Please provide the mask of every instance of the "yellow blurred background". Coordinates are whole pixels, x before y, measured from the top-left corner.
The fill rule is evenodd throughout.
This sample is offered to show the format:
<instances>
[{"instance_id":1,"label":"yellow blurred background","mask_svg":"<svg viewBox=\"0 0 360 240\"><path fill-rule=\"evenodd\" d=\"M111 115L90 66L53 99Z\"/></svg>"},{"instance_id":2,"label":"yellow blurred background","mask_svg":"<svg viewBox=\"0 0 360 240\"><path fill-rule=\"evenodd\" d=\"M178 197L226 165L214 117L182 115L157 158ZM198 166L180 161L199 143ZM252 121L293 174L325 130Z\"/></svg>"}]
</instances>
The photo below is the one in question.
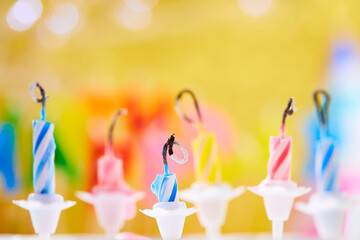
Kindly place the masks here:
<instances>
[{"instance_id":1,"label":"yellow blurred background","mask_svg":"<svg viewBox=\"0 0 360 240\"><path fill-rule=\"evenodd\" d=\"M138 203L139 208L151 207L156 201L149 189L156 172L151 172L145 163L149 158L157 159L161 170L161 149L139 153L148 141L164 142L172 132L176 132L178 140L190 149L190 141L196 134L195 130L188 126L174 113L173 102L176 95L183 88L192 89L197 95L205 117L211 125L225 124L227 129L224 138L232 145L222 152L224 178L234 186L243 185L248 186L257 185L266 175L269 135L278 135L282 113L290 96L296 99L297 112L287 122L287 134L293 136L293 159L292 178L300 183L304 183L302 174L307 152L303 128L308 114L315 114L311 96L315 88L328 86L326 82L332 44L339 39L358 39L360 26L359 1L317 0L313 1L251 0L146 0L150 7L139 0L56 0L42 1L42 15L30 26L18 23L22 18L11 11L16 1L4 0L0 2L0 120L16 122L16 171L19 177L19 189L11 194L3 191L0 199L1 233L33 233L28 213L12 204L11 199L25 198L32 191L31 176L32 159L31 150L31 120L38 119L40 106L32 101L29 94L30 83L34 81L41 83L50 97L47 103L47 120L55 123L57 144L61 146L66 164L57 169L57 192L77 202L76 206L62 213L58 233L101 233L92 207L75 198L74 191L89 190L94 183L94 162L103 152L103 142L110 117L118 108L129 107L129 117L123 124L119 124L116 141L121 143L118 152L127 151L128 165L126 178L135 189L146 189L146 198ZM223 232L258 232L270 230L270 223L267 219L261 198L248 192L231 202ZM127 222L123 230L148 235L157 234L156 222L138 212L136 218ZM294 211L286 228L296 231L309 230L311 219ZM189 187L194 179L192 165L188 164L178 179L180 190ZM188 217L184 230L185 234L203 232L195 215ZM159 152L158 156L147 156L152 152ZM166 116L159 120L158 114ZM136 117L130 117L135 112Z\"/></svg>"}]
</instances>

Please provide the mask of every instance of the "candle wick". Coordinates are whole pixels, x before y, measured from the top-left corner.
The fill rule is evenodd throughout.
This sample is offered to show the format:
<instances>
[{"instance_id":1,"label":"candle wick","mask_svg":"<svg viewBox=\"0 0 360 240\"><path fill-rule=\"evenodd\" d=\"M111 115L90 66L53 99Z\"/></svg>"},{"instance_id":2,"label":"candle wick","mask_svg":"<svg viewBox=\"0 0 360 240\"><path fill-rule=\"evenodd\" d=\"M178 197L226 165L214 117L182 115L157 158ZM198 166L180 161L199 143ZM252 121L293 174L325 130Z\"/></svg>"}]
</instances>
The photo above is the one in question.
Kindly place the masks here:
<instances>
[{"instance_id":1,"label":"candle wick","mask_svg":"<svg viewBox=\"0 0 360 240\"><path fill-rule=\"evenodd\" d=\"M197 99L195 95L191 90L185 89L178 94L175 100L175 109L179 116L189 123L192 124L201 129L203 124L202 114L201 113L199 105ZM185 94L189 94L191 97L193 101L197 116L197 121L196 121L189 117L188 116L181 108L181 107L180 103L182 98Z\"/></svg>"},{"instance_id":2,"label":"candle wick","mask_svg":"<svg viewBox=\"0 0 360 240\"><path fill-rule=\"evenodd\" d=\"M164 168L165 175L167 175L169 174L168 169L167 152L168 152L170 156L173 155L173 146L175 139L175 134L172 134L165 144L164 144L163 148L162 153Z\"/></svg>"},{"instance_id":3,"label":"candle wick","mask_svg":"<svg viewBox=\"0 0 360 240\"><path fill-rule=\"evenodd\" d=\"M281 137L284 137L285 135L285 129L286 131L285 125L286 119L288 115L293 115L294 111L296 110L295 107L295 102L294 98L290 98L287 106L285 110L284 111L282 120L282 124L280 129L280 133Z\"/></svg>"},{"instance_id":4,"label":"candle wick","mask_svg":"<svg viewBox=\"0 0 360 240\"><path fill-rule=\"evenodd\" d=\"M47 97L45 91L43 88L38 82L33 82L30 87L30 92L32 99L36 102L42 103L42 107L41 109L40 116L41 121L45 121L46 120L45 103L48 97L48 95ZM40 90L41 98L37 98L35 95L35 87L36 87Z\"/></svg>"},{"instance_id":5,"label":"candle wick","mask_svg":"<svg viewBox=\"0 0 360 240\"><path fill-rule=\"evenodd\" d=\"M316 108L319 119L321 125L320 132L321 135L326 135L328 132L328 110L331 99L329 93L324 90L316 90L313 95ZM323 97L323 103L321 103L320 96L321 94Z\"/></svg>"},{"instance_id":6,"label":"candle wick","mask_svg":"<svg viewBox=\"0 0 360 240\"><path fill-rule=\"evenodd\" d=\"M127 109L121 109L115 113L112 119L108 132L108 137L106 149L105 148L106 154L107 156L112 157L113 151L113 133L116 122L119 117L119 116L123 116L127 115Z\"/></svg>"},{"instance_id":7,"label":"candle wick","mask_svg":"<svg viewBox=\"0 0 360 240\"><path fill-rule=\"evenodd\" d=\"M164 168L165 175L169 175L168 167L167 154L168 153L173 160L180 164L184 164L188 159L188 154L185 148L175 140L175 134L172 134L165 144L164 145L162 151L162 153ZM179 159L174 155L173 148L174 145L177 145L182 151L184 155L183 159Z\"/></svg>"}]
</instances>

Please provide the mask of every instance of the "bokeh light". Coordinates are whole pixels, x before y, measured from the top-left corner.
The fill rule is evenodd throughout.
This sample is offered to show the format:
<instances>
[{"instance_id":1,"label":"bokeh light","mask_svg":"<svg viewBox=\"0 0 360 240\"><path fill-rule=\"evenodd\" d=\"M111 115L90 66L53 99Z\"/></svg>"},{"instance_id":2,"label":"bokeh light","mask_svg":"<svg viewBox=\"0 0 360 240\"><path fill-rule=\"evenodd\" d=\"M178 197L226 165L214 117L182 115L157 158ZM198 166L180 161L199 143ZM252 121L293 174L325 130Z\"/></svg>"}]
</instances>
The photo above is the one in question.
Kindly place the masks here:
<instances>
[{"instance_id":1,"label":"bokeh light","mask_svg":"<svg viewBox=\"0 0 360 240\"><path fill-rule=\"evenodd\" d=\"M270 9L272 4L272 0L237 0L239 6L246 14L254 16L259 16L265 13Z\"/></svg>"},{"instance_id":2,"label":"bokeh light","mask_svg":"<svg viewBox=\"0 0 360 240\"><path fill-rule=\"evenodd\" d=\"M158 2L158 0L125 0L125 4L131 9L138 12L143 12L148 11L154 7Z\"/></svg>"},{"instance_id":3,"label":"bokeh light","mask_svg":"<svg viewBox=\"0 0 360 240\"><path fill-rule=\"evenodd\" d=\"M142 30L149 26L152 20L152 11L151 9L146 11L136 11L131 8L126 4L120 4L115 10L115 18L118 24L128 29L136 31Z\"/></svg>"},{"instance_id":4,"label":"bokeh light","mask_svg":"<svg viewBox=\"0 0 360 240\"><path fill-rule=\"evenodd\" d=\"M8 13L7 18L8 25L14 30L17 31L24 31L32 27L35 22L39 19L42 13L43 7L40 1L38 0L18 0L11 8Z\"/></svg>"},{"instance_id":5,"label":"bokeh light","mask_svg":"<svg viewBox=\"0 0 360 240\"><path fill-rule=\"evenodd\" d=\"M54 33L60 35L66 34L72 31L77 26L79 19L79 12L77 7L73 4L68 3L64 3L57 6L51 16L46 19L46 25L49 30Z\"/></svg>"}]
</instances>

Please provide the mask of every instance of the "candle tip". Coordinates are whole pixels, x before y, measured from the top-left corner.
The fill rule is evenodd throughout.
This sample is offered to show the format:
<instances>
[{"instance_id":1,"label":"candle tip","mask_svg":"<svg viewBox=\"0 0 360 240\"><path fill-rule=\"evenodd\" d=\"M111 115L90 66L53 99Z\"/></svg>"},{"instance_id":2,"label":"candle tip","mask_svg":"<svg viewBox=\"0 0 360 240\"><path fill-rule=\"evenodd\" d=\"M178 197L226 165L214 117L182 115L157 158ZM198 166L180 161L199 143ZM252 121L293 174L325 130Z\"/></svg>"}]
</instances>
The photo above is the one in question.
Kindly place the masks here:
<instances>
[{"instance_id":1,"label":"candle tip","mask_svg":"<svg viewBox=\"0 0 360 240\"><path fill-rule=\"evenodd\" d=\"M295 99L291 97L289 100L288 104L285 110L284 111L282 121L282 126L285 126L286 117L289 115L293 115L294 111L296 111L295 104Z\"/></svg>"},{"instance_id":2,"label":"candle tip","mask_svg":"<svg viewBox=\"0 0 360 240\"><path fill-rule=\"evenodd\" d=\"M45 103L49 96L46 96L45 91L41 85L37 82L33 82L30 86L30 92L32 99L36 102L42 103L41 116L41 120L44 121L45 121ZM41 98L37 98L35 94L35 87L39 88L41 96Z\"/></svg>"},{"instance_id":3,"label":"candle tip","mask_svg":"<svg viewBox=\"0 0 360 240\"><path fill-rule=\"evenodd\" d=\"M199 105L196 97L193 91L192 91L188 89L183 89L185 90L180 91L175 100L175 109L179 116L189 123L194 125L198 125L202 126L203 122L201 113ZM186 115L182 109L181 110L180 102L182 98L185 94L189 94L191 97L193 101L197 116L197 121L194 120L189 117L188 117L187 113Z\"/></svg>"},{"instance_id":4,"label":"candle tip","mask_svg":"<svg viewBox=\"0 0 360 240\"><path fill-rule=\"evenodd\" d=\"M126 116L128 113L127 109L123 108L125 109L121 109L116 112L113 117L108 131L108 136L107 149L106 149L108 156L109 154L111 155L113 151L113 133L116 122L119 116Z\"/></svg>"},{"instance_id":5,"label":"candle tip","mask_svg":"<svg viewBox=\"0 0 360 240\"><path fill-rule=\"evenodd\" d=\"M172 134L165 144L164 144L162 152L163 162L166 176L168 174L168 169L167 152L171 158L172 159L178 163L180 164L184 164L188 159L188 153L186 149L179 143L176 141L175 140L175 134ZM173 145L175 145L179 146L182 151L184 155L183 159L180 159L175 156L173 150Z\"/></svg>"},{"instance_id":6,"label":"candle tip","mask_svg":"<svg viewBox=\"0 0 360 240\"><path fill-rule=\"evenodd\" d=\"M324 129L327 127L328 121L328 110L331 99L331 98L328 92L320 89L321 90L316 90L313 95L316 108L319 119ZM321 102L320 95L324 96L323 97L323 102Z\"/></svg>"}]
</instances>

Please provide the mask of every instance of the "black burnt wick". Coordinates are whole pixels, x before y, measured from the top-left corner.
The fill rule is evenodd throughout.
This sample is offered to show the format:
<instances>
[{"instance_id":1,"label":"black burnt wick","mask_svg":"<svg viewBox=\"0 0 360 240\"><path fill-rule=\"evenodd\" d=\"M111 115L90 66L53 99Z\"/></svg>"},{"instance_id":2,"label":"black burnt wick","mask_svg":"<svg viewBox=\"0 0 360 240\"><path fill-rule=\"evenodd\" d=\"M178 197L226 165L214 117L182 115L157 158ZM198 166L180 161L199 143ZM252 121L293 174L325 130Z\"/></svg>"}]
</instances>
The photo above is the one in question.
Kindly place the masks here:
<instances>
[{"instance_id":1,"label":"black burnt wick","mask_svg":"<svg viewBox=\"0 0 360 240\"><path fill-rule=\"evenodd\" d=\"M172 134L165 144L164 144L162 152L163 160L164 165L166 166L168 165L167 158L167 151L171 157L172 154L173 156L173 147L175 140L175 134Z\"/></svg>"},{"instance_id":2,"label":"black burnt wick","mask_svg":"<svg viewBox=\"0 0 360 240\"><path fill-rule=\"evenodd\" d=\"M285 121L287 116L289 115L293 115L293 114L295 110L295 102L294 98L290 98L287 106L283 114L282 123L283 127L285 125Z\"/></svg>"}]
</instances>

